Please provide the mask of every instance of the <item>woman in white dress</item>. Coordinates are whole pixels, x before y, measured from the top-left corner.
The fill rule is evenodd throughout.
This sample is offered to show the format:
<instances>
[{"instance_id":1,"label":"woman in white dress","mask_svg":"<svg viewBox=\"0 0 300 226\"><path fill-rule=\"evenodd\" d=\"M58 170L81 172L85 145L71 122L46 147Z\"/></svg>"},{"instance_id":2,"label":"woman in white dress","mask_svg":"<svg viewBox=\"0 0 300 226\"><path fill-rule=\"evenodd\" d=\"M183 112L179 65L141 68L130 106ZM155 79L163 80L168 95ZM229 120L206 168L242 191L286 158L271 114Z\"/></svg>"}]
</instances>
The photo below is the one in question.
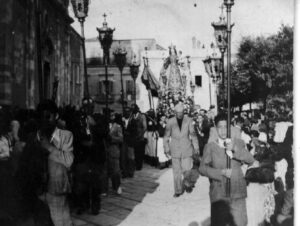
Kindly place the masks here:
<instances>
[{"instance_id":1,"label":"woman in white dress","mask_svg":"<svg viewBox=\"0 0 300 226\"><path fill-rule=\"evenodd\" d=\"M275 198L274 200L275 191L273 182L271 183L249 183L247 187L247 197L246 202L247 208L248 222L248 226L264 226L266 222L270 222L270 217L273 213L275 208ZM256 153L259 145L266 145L264 141L260 140L252 135L252 143L251 141L252 150L250 151L254 156Z\"/></svg>"},{"instance_id":2,"label":"woman in white dress","mask_svg":"<svg viewBox=\"0 0 300 226\"><path fill-rule=\"evenodd\" d=\"M152 166L156 166L157 164L157 153L156 155L157 141L158 135L157 128L157 124L155 118L155 113L152 108L146 113L147 117L147 130L144 135L144 136L147 140L147 143L145 147L145 161Z\"/></svg>"},{"instance_id":3,"label":"woman in white dress","mask_svg":"<svg viewBox=\"0 0 300 226\"><path fill-rule=\"evenodd\" d=\"M168 167L171 158L169 157L171 156L166 156L164 150L163 144L163 140L166 124L166 116L164 115L162 115L159 120L158 127L158 133L159 135L157 145L157 155L159 163L159 167L162 169L163 168Z\"/></svg>"}]
</instances>

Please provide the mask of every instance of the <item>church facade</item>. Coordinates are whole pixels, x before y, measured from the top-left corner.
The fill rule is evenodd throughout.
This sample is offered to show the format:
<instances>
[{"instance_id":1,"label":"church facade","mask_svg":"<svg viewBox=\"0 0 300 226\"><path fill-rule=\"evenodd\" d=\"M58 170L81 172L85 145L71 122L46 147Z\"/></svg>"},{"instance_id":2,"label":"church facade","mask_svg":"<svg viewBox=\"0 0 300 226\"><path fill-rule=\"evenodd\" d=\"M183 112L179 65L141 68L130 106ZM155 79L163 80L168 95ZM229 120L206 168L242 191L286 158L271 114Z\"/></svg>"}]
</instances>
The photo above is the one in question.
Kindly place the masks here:
<instances>
[{"instance_id":1,"label":"church facade","mask_svg":"<svg viewBox=\"0 0 300 226\"><path fill-rule=\"evenodd\" d=\"M0 0L2 16L0 22L0 105L13 106L17 106L23 108L35 108L41 99L47 98L55 100L58 105L70 104L80 106L83 95L83 63L82 40L79 34L70 26L74 21L69 15L68 10L69 0Z\"/></svg>"}]
</instances>

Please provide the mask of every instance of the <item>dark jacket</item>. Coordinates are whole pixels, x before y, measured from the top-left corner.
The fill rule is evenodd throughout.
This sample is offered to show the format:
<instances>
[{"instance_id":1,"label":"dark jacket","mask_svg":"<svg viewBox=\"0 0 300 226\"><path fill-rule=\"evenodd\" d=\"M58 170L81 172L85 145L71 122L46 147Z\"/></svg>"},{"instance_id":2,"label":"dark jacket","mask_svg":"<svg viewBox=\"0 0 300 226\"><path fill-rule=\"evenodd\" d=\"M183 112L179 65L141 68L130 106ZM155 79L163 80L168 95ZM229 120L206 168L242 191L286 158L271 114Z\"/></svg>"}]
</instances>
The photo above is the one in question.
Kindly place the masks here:
<instances>
[{"instance_id":1,"label":"dark jacket","mask_svg":"<svg viewBox=\"0 0 300 226\"><path fill-rule=\"evenodd\" d=\"M134 115L131 116L129 120L127 128L127 132L129 133L129 137L127 137L131 139L127 139L128 145L132 145L136 142L139 142L144 140L144 133L146 132L147 128L147 123L145 115L141 113L139 113L136 118Z\"/></svg>"}]
</instances>

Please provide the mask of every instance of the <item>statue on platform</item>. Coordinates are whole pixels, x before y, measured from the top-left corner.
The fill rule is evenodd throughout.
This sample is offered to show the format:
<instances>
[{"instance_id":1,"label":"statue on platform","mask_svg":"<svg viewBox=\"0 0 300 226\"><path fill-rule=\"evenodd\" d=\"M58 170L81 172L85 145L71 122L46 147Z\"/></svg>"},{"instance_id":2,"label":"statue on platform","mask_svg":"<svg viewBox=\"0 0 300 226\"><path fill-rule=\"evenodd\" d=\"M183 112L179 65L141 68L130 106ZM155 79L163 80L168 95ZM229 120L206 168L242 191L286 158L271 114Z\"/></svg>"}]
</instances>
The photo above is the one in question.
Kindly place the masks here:
<instances>
[{"instance_id":1,"label":"statue on platform","mask_svg":"<svg viewBox=\"0 0 300 226\"><path fill-rule=\"evenodd\" d=\"M191 96L190 87L191 75L190 71L188 58L181 58L181 50L177 56L176 47L172 45L169 48L169 55L164 61L163 66L160 72L159 84L160 82L159 98L158 113L161 113L167 116L174 114L174 106L179 102L184 103L186 111L189 112L191 111L193 103Z\"/></svg>"},{"instance_id":2,"label":"statue on platform","mask_svg":"<svg viewBox=\"0 0 300 226\"><path fill-rule=\"evenodd\" d=\"M177 54L176 47L174 46L170 46L169 49L169 57L166 58L164 62L163 67L160 73L160 80L162 87L162 92L170 92L177 93L181 91L183 91L183 82L181 77L180 70L178 62L179 59Z\"/></svg>"}]
</instances>

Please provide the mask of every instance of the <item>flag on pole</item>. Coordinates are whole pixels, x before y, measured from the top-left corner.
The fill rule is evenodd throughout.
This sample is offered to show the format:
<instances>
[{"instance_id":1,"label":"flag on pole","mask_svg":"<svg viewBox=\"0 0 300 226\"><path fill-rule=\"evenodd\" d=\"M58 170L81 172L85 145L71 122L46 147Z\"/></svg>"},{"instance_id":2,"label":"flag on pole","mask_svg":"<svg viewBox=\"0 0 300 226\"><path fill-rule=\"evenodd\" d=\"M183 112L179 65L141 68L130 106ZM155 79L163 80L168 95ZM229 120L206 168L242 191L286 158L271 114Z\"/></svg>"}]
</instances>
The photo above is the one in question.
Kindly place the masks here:
<instances>
[{"instance_id":1,"label":"flag on pole","mask_svg":"<svg viewBox=\"0 0 300 226\"><path fill-rule=\"evenodd\" d=\"M156 79L154 75L150 69L147 65L145 65L141 78L141 79L143 83L146 87L146 89L151 91L152 96L158 97L158 91L160 87L158 80Z\"/></svg>"}]
</instances>

